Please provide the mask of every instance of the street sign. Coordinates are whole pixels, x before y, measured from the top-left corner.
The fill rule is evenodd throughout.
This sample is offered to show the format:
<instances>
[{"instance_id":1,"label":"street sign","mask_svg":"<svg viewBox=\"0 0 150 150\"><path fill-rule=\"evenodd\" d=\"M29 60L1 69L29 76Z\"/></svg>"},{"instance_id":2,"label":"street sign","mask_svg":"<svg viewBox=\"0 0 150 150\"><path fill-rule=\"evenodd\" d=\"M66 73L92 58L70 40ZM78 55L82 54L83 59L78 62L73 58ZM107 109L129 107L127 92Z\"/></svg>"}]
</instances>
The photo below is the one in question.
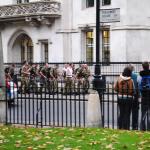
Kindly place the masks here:
<instances>
[{"instance_id":1,"label":"street sign","mask_svg":"<svg viewBox=\"0 0 150 150\"><path fill-rule=\"evenodd\" d=\"M107 23L116 22L120 22L120 8L115 8L113 9L100 9L100 23Z\"/></svg>"}]
</instances>

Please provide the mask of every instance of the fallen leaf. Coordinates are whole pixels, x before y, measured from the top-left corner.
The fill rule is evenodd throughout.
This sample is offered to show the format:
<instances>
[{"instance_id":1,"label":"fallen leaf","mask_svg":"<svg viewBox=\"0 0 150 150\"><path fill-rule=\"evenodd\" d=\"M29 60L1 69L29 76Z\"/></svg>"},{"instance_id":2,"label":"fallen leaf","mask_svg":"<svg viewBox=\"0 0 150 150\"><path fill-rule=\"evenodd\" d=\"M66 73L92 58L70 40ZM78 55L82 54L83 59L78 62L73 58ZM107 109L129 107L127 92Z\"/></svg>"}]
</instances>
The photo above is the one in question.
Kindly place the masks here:
<instances>
[{"instance_id":1,"label":"fallen leaf","mask_svg":"<svg viewBox=\"0 0 150 150\"><path fill-rule=\"evenodd\" d=\"M113 149L113 146L114 145L110 144L106 146L106 149Z\"/></svg>"},{"instance_id":2,"label":"fallen leaf","mask_svg":"<svg viewBox=\"0 0 150 150\"><path fill-rule=\"evenodd\" d=\"M42 138L38 137L35 137L34 136L33 141L38 141Z\"/></svg>"},{"instance_id":3,"label":"fallen leaf","mask_svg":"<svg viewBox=\"0 0 150 150\"><path fill-rule=\"evenodd\" d=\"M0 140L0 144L4 143L3 142L3 140Z\"/></svg>"},{"instance_id":4,"label":"fallen leaf","mask_svg":"<svg viewBox=\"0 0 150 150\"><path fill-rule=\"evenodd\" d=\"M27 147L27 150L33 150L33 148L31 147Z\"/></svg>"},{"instance_id":5,"label":"fallen leaf","mask_svg":"<svg viewBox=\"0 0 150 150\"><path fill-rule=\"evenodd\" d=\"M55 144L52 142L46 142L46 144Z\"/></svg>"},{"instance_id":6,"label":"fallen leaf","mask_svg":"<svg viewBox=\"0 0 150 150\"><path fill-rule=\"evenodd\" d=\"M19 144L21 143L21 140L19 140L14 143Z\"/></svg>"},{"instance_id":7,"label":"fallen leaf","mask_svg":"<svg viewBox=\"0 0 150 150\"><path fill-rule=\"evenodd\" d=\"M72 148L67 148L65 146L63 150L72 150Z\"/></svg>"},{"instance_id":8,"label":"fallen leaf","mask_svg":"<svg viewBox=\"0 0 150 150\"><path fill-rule=\"evenodd\" d=\"M47 148L46 147L46 145L42 144L44 145L39 145L38 148L43 149Z\"/></svg>"},{"instance_id":9,"label":"fallen leaf","mask_svg":"<svg viewBox=\"0 0 150 150\"><path fill-rule=\"evenodd\" d=\"M43 137L46 139L50 139L52 137L48 136Z\"/></svg>"},{"instance_id":10,"label":"fallen leaf","mask_svg":"<svg viewBox=\"0 0 150 150\"><path fill-rule=\"evenodd\" d=\"M16 149L17 148L21 147L21 145L22 144L18 143L16 144L15 145Z\"/></svg>"},{"instance_id":11,"label":"fallen leaf","mask_svg":"<svg viewBox=\"0 0 150 150\"><path fill-rule=\"evenodd\" d=\"M64 147L64 145L61 145L57 146L57 149L60 149Z\"/></svg>"}]
</instances>

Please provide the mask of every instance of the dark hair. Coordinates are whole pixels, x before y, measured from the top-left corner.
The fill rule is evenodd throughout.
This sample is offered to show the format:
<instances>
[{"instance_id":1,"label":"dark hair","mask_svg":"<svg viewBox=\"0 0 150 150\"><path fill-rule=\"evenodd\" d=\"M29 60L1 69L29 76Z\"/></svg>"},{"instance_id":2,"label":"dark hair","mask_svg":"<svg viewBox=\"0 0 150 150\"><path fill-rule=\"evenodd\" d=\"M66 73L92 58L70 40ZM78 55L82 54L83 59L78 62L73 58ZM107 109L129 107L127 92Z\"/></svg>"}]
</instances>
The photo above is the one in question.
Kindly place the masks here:
<instances>
[{"instance_id":1,"label":"dark hair","mask_svg":"<svg viewBox=\"0 0 150 150\"><path fill-rule=\"evenodd\" d=\"M10 66L15 67L15 64L14 63Z\"/></svg>"},{"instance_id":2,"label":"dark hair","mask_svg":"<svg viewBox=\"0 0 150 150\"><path fill-rule=\"evenodd\" d=\"M149 70L149 62L148 61L144 61L142 64L143 69L145 70Z\"/></svg>"},{"instance_id":3,"label":"dark hair","mask_svg":"<svg viewBox=\"0 0 150 150\"><path fill-rule=\"evenodd\" d=\"M123 71L122 75L127 77L131 77L132 72L130 68L129 67L125 67Z\"/></svg>"},{"instance_id":4,"label":"dark hair","mask_svg":"<svg viewBox=\"0 0 150 150\"><path fill-rule=\"evenodd\" d=\"M27 62L25 59L23 62L23 64L24 66Z\"/></svg>"}]
</instances>

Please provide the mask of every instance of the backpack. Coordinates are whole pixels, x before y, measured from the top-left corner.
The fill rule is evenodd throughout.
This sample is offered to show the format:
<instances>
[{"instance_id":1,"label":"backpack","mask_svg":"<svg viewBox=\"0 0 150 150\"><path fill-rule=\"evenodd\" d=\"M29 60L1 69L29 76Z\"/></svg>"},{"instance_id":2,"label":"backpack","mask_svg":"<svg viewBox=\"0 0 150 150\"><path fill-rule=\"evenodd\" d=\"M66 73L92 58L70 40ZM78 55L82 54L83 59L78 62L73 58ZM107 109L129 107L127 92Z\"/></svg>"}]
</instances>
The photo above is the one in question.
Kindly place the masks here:
<instances>
[{"instance_id":1,"label":"backpack","mask_svg":"<svg viewBox=\"0 0 150 150\"><path fill-rule=\"evenodd\" d=\"M117 86L116 84L115 91L116 91L121 95L133 95L134 93L134 88L132 79L124 81L117 81Z\"/></svg>"},{"instance_id":2,"label":"backpack","mask_svg":"<svg viewBox=\"0 0 150 150\"><path fill-rule=\"evenodd\" d=\"M141 92L142 91L146 90L150 90L150 76L149 75L147 76L143 76L141 80L140 87Z\"/></svg>"}]
</instances>

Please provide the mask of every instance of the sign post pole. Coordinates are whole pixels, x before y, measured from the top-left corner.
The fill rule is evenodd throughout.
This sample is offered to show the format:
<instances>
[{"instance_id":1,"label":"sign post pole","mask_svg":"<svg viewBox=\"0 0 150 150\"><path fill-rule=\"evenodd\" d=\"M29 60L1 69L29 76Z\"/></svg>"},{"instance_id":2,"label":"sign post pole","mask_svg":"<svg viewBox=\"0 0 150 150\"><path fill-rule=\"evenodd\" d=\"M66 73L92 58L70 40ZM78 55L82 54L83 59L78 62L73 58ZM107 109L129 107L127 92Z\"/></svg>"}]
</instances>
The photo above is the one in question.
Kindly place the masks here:
<instances>
[{"instance_id":1,"label":"sign post pole","mask_svg":"<svg viewBox=\"0 0 150 150\"><path fill-rule=\"evenodd\" d=\"M94 75L93 84L93 89L97 91L99 95L100 102L100 106L102 106L102 98L103 90L105 86L105 82L102 77L101 74L101 70L100 57L101 59L100 54L100 0L96 0L96 62ZM102 127L103 125L103 114L101 114L102 122Z\"/></svg>"}]
</instances>

